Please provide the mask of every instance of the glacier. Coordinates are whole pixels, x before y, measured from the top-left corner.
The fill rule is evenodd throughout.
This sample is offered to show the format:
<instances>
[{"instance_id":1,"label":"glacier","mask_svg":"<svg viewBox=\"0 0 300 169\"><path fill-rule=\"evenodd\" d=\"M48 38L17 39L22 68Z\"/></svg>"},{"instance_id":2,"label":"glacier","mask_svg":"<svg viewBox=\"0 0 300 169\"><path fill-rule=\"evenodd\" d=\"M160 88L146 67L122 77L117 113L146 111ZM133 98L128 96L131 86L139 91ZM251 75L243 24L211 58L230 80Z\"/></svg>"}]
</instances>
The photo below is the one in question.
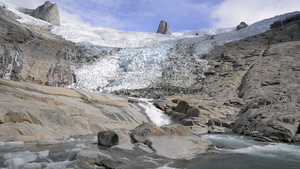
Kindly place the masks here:
<instances>
[{"instance_id":1,"label":"glacier","mask_svg":"<svg viewBox=\"0 0 300 169\"><path fill-rule=\"evenodd\" d=\"M165 86L171 85L182 88L187 88L205 78L204 73L208 68L208 62L201 57L217 46L221 46L226 43L262 33L270 29L270 24L278 20L284 19L299 12L293 12L260 21L238 31L233 28L216 28L193 30L172 33L174 35L165 35L156 33L144 32L128 32L99 27L95 27L73 24L62 18L60 26L55 26L43 21L19 12L15 7L1 3L0 5L13 12L18 16L18 21L22 23L42 27L48 29L54 34L59 35L66 39L75 43L79 46L89 48L93 47L96 53L108 49L114 48L119 50L111 55L98 57L92 64L84 64L77 68L75 72L76 82L69 87L103 93L109 93L114 91L123 90L143 89L157 84ZM195 68L199 69L196 77L193 73Z\"/></svg>"}]
</instances>

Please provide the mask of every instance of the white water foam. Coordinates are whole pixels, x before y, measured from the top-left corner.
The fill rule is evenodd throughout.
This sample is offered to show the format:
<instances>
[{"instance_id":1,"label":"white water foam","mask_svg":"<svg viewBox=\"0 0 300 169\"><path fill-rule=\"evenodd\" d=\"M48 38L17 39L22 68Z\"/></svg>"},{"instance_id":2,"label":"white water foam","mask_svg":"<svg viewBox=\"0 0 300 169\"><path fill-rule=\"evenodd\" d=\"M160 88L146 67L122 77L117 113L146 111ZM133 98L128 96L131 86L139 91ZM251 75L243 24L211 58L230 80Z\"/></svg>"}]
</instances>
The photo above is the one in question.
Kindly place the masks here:
<instances>
[{"instance_id":1,"label":"white water foam","mask_svg":"<svg viewBox=\"0 0 300 169\"><path fill-rule=\"evenodd\" d=\"M257 156L267 157L278 158L290 158L288 157L296 158L300 160L300 146L295 145L291 145L282 143L274 143L267 145L263 146L259 145L255 145L250 147L233 150L231 151L237 153L249 154Z\"/></svg>"},{"instance_id":2,"label":"white water foam","mask_svg":"<svg viewBox=\"0 0 300 169\"><path fill-rule=\"evenodd\" d=\"M159 126L166 125L171 123L171 121L170 117L165 114L159 109L154 106L153 103L150 102L153 100L147 99L138 99L139 103L138 103L141 107L145 109L145 112L150 119L155 125Z\"/></svg>"},{"instance_id":3,"label":"white water foam","mask_svg":"<svg viewBox=\"0 0 300 169\"><path fill-rule=\"evenodd\" d=\"M208 134L200 136L204 139L212 141L217 147L222 149L223 148L225 147L227 149L234 149L250 147L254 145L260 144L262 143L253 140L247 139L243 136L238 135L222 134Z\"/></svg>"}]
</instances>

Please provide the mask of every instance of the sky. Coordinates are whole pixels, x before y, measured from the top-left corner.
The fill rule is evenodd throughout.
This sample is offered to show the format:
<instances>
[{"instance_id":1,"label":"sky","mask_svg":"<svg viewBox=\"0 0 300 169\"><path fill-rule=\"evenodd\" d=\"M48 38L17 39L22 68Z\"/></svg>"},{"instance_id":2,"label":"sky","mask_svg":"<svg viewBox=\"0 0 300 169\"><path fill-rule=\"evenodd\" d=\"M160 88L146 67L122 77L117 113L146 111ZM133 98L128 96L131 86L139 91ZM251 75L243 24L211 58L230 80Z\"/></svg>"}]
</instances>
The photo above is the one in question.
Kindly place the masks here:
<instances>
[{"instance_id":1,"label":"sky","mask_svg":"<svg viewBox=\"0 0 300 169\"><path fill-rule=\"evenodd\" d=\"M49 0L53 3L57 3L61 18L75 23L127 31L152 32L156 32L160 21L163 20L168 23L172 32L176 32L188 30L194 30L206 28L223 28L234 27L243 21L249 24L271 17L289 12L300 11L300 0ZM43 4L46 0L0 0L0 2L20 7L24 7L34 9Z\"/></svg>"}]
</instances>

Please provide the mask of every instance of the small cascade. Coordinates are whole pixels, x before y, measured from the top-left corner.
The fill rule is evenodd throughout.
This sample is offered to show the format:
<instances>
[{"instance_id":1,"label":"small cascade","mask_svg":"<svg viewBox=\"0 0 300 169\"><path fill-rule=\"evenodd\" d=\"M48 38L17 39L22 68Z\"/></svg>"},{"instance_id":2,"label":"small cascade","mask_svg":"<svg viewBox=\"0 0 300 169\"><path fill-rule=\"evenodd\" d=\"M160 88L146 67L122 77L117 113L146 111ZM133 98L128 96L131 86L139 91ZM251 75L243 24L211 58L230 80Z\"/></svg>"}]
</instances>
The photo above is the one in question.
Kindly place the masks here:
<instances>
[{"instance_id":1,"label":"small cascade","mask_svg":"<svg viewBox=\"0 0 300 169\"><path fill-rule=\"evenodd\" d=\"M153 103L150 102L153 100L147 99L138 99L139 103L139 104L143 109L144 107L145 112L153 123L158 126L166 125L171 123L171 120L169 116L163 113L164 112L154 106Z\"/></svg>"}]
</instances>

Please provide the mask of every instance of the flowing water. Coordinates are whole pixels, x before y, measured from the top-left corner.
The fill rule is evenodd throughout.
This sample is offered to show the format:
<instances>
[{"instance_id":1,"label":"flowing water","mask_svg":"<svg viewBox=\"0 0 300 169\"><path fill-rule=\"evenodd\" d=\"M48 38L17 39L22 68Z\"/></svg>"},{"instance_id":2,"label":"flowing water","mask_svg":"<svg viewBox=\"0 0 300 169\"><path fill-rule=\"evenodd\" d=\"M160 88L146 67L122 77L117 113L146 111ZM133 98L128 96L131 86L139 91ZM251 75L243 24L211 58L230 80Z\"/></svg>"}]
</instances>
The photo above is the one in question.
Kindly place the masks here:
<instances>
[{"instance_id":1,"label":"flowing water","mask_svg":"<svg viewBox=\"0 0 300 169\"><path fill-rule=\"evenodd\" d=\"M296 169L300 168L300 144L269 143L264 143L255 141L247 138L243 136L232 134L208 134L202 136L202 137L211 141L216 145L216 149L217 153L200 157L188 162L179 162L171 164L167 167L161 167L164 168L175 168L198 169L255 169Z\"/></svg>"}]
</instances>

